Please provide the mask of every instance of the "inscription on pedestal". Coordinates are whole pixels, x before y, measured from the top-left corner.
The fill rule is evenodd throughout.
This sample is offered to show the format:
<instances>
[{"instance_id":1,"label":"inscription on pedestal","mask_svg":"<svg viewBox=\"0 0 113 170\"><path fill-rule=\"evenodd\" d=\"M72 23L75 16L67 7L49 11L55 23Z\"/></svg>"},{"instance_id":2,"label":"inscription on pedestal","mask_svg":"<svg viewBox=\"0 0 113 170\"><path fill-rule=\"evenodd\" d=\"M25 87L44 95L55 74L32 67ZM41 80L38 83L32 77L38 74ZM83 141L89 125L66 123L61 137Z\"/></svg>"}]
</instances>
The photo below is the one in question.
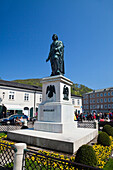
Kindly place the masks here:
<instances>
[{"instance_id":1,"label":"inscription on pedestal","mask_svg":"<svg viewBox=\"0 0 113 170\"><path fill-rule=\"evenodd\" d=\"M53 109L45 109L42 111L47 112L53 112L55 110Z\"/></svg>"}]
</instances>

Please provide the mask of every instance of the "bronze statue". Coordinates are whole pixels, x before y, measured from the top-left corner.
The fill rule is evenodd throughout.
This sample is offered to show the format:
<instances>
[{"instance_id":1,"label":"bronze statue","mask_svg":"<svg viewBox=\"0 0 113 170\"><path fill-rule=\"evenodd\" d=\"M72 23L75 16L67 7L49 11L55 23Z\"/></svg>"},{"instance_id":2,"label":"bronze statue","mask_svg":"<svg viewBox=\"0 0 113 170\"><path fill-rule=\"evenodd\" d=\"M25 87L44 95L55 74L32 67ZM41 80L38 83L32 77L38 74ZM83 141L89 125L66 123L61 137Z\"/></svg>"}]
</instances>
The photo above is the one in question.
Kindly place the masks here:
<instances>
[{"instance_id":1,"label":"bronze statue","mask_svg":"<svg viewBox=\"0 0 113 170\"><path fill-rule=\"evenodd\" d=\"M53 42L50 47L50 50L48 58L47 57L46 62L50 60L51 64L52 71L51 76L60 75L64 75L64 46L62 42L63 41L58 41L58 36L55 34L53 34L52 38Z\"/></svg>"}]
</instances>

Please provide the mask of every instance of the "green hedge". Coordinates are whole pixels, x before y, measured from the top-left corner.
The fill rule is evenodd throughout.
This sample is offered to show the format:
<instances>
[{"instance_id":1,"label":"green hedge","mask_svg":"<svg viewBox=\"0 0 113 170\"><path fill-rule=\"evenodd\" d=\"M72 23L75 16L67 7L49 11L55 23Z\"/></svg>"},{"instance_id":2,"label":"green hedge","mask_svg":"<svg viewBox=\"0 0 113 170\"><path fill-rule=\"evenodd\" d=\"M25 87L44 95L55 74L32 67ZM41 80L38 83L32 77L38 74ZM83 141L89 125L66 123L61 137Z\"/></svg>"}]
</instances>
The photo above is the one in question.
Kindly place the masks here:
<instances>
[{"instance_id":1,"label":"green hedge","mask_svg":"<svg viewBox=\"0 0 113 170\"><path fill-rule=\"evenodd\" d=\"M108 134L105 132L103 132L99 134L97 139L97 143L102 145L105 146L110 146L111 145L111 141Z\"/></svg>"},{"instance_id":2,"label":"green hedge","mask_svg":"<svg viewBox=\"0 0 113 170\"><path fill-rule=\"evenodd\" d=\"M113 127L109 125L106 125L104 126L102 131L107 133L109 136L113 136Z\"/></svg>"},{"instance_id":3,"label":"green hedge","mask_svg":"<svg viewBox=\"0 0 113 170\"><path fill-rule=\"evenodd\" d=\"M97 164L97 159L95 153L95 152L92 147L93 146L87 145L82 145L78 150L75 157L75 162L87 165L95 167Z\"/></svg>"}]
</instances>

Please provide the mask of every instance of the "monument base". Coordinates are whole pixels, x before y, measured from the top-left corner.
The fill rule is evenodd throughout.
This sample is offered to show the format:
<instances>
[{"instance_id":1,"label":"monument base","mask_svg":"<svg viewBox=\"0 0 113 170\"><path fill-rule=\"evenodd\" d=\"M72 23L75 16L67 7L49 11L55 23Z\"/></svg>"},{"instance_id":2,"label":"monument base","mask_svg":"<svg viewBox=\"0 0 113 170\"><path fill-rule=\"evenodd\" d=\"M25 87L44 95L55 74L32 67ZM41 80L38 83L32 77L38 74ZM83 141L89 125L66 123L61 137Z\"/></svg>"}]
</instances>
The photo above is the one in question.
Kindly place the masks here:
<instances>
[{"instance_id":1,"label":"monument base","mask_svg":"<svg viewBox=\"0 0 113 170\"><path fill-rule=\"evenodd\" d=\"M96 129L91 129L75 128L70 131L70 133L54 133L46 132L31 130L21 130L11 131L7 133L7 138L10 140L14 141L27 143L29 145L35 146L43 148L57 151L62 152L70 153L71 154L77 151L80 146L84 144L86 144L95 138L98 134L98 130Z\"/></svg>"}]
</instances>

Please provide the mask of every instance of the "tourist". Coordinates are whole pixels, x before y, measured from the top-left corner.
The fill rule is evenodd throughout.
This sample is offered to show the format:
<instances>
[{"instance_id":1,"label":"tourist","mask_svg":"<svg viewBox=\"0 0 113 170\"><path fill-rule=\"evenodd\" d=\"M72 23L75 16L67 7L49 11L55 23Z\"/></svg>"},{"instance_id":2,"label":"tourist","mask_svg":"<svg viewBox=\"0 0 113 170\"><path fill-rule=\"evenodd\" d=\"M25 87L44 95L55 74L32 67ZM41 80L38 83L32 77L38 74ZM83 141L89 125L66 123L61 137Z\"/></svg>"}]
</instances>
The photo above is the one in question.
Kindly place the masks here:
<instances>
[{"instance_id":1,"label":"tourist","mask_svg":"<svg viewBox=\"0 0 113 170\"><path fill-rule=\"evenodd\" d=\"M17 124L21 125L21 123L18 117L16 117L15 122Z\"/></svg>"},{"instance_id":2,"label":"tourist","mask_svg":"<svg viewBox=\"0 0 113 170\"><path fill-rule=\"evenodd\" d=\"M24 120L22 116L20 119L20 125L24 124Z\"/></svg>"}]
</instances>

